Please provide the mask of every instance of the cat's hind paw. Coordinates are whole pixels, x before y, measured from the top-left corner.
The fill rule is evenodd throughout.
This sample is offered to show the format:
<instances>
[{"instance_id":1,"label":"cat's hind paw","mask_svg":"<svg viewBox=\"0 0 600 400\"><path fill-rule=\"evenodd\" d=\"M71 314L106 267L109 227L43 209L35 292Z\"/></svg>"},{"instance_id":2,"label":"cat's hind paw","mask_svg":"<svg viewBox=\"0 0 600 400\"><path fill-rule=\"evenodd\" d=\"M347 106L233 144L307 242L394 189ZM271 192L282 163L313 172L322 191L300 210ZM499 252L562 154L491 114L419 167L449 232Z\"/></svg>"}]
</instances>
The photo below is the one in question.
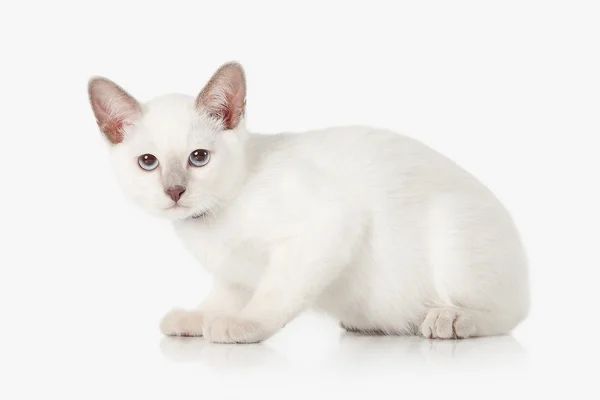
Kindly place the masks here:
<instances>
[{"instance_id":1,"label":"cat's hind paw","mask_svg":"<svg viewBox=\"0 0 600 400\"><path fill-rule=\"evenodd\" d=\"M202 336L204 321L204 316L202 312L196 310L190 311L182 309L173 309L166 314L162 319L160 323L160 329L163 334L167 336L184 336L188 337L197 336Z\"/></svg>"},{"instance_id":2,"label":"cat's hind paw","mask_svg":"<svg viewBox=\"0 0 600 400\"><path fill-rule=\"evenodd\" d=\"M475 335L476 331L476 327L472 317L471 319L469 310L451 307L444 307L440 308L434 308L430 310L420 328L420 332L424 337L432 339L458 339L467 338Z\"/></svg>"}]
</instances>

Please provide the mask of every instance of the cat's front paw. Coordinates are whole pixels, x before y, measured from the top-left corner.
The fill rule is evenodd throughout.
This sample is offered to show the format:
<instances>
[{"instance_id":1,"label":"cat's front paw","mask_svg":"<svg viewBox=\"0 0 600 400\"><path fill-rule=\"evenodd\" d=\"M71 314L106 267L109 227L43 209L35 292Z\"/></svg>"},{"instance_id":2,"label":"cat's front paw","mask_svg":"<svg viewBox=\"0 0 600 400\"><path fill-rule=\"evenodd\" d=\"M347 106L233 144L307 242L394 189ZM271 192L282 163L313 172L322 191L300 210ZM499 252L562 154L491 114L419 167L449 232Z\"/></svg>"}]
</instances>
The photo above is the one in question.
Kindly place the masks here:
<instances>
[{"instance_id":1,"label":"cat's front paw","mask_svg":"<svg viewBox=\"0 0 600 400\"><path fill-rule=\"evenodd\" d=\"M167 336L202 336L204 321L204 316L202 312L196 310L190 311L182 309L173 309L166 314L162 319L160 323L160 329L163 334Z\"/></svg>"},{"instance_id":2,"label":"cat's front paw","mask_svg":"<svg viewBox=\"0 0 600 400\"><path fill-rule=\"evenodd\" d=\"M242 318L231 316L215 317L207 322L203 332L206 339L212 342L219 343L255 343L263 341L272 335L273 331L268 329L262 324L258 322Z\"/></svg>"}]
</instances>

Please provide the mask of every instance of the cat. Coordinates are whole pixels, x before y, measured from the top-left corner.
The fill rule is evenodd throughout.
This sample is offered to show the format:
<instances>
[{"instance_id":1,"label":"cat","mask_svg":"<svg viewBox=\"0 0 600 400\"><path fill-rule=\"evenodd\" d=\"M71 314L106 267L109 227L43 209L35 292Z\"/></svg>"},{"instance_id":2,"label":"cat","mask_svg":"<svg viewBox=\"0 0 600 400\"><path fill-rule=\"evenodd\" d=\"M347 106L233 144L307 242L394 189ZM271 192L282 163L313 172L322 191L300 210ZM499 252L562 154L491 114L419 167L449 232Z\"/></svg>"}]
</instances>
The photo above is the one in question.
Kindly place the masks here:
<instances>
[{"instance_id":1,"label":"cat","mask_svg":"<svg viewBox=\"0 0 600 400\"><path fill-rule=\"evenodd\" d=\"M421 142L384 129L360 126L335 127L311 132L264 135L252 134L245 127L246 79L242 66L235 61L220 66L197 97L175 94L163 95L143 104L107 78L95 77L88 82L89 99L99 129L106 137L118 181L126 194L150 213L172 220L176 233L200 264L214 275L214 286L198 309L172 309L159 323L163 334L177 336L202 336L215 343L255 343L269 338L308 307L321 310L337 319L343 328L355 332L423 336L432 340L508 334L529 314L528 266L525 251L512 217L490 190L458 165Z\"/></svg>"}]
</instances>

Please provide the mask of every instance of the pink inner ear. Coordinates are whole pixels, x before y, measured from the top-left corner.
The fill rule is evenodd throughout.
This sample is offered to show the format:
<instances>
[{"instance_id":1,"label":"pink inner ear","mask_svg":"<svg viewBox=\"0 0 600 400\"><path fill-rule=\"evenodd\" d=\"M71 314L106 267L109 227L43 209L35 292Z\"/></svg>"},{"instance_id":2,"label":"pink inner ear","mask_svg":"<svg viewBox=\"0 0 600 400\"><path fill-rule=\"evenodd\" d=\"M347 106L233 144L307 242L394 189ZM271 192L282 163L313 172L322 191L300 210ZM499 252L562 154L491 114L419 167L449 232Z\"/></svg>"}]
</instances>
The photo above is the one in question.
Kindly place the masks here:
<instances>
[{"instance_id":1,"label":"pink inner ear","mask_svg":"<svg viewBox=\"0 0 600 400\"><path fill-rule=\"evenodd\" d=\"M89 88L90 101L99 127L110 142L114 144L120 143L124 140L123 133L124 127L133 123L139 116L141 112L141 108L138 102L121 88L109 80L102 78L95 78L90 81Z\"/></svg>"},{"instance_id":2,"label":"pink inner ear","mask_svg":"<svg viewBox=\"0 0 600 400\"><path fill-rule=\"evenodd\" d=\"M222 106L217 114L223 119L226 129L233 129L239 124L240 120L243 115L243 98L240 98L240 94L232 94L227 96L227 101L226 105Z\"/></svg>"},{"instance_id":3,"label":"pink inner ear","mask_svg":"<svg viewBox=\"0 0 600 400\"><path fill-rule=\"evenodd\" d=\"M100 126L101 131L103 132L111 143L116 144L120 143L124 140L123 129L125 124L124 121L116 120L108 120L106 123Z\"/></svg>"},{"instance_id":4,"label":"pink inner ear","mask_svg":"<svg viewBox=\"0 0 600 400\"><path fill-rule=\"evenodd\" d=\"M209 82L199 95L196 104L199 109L203 109L216 118L222 120L224 125L225 129L234 129L239 123L244 113L245 99L246 93L244 72L239 64L235 63L228 63L221 67L213 76Z\"/></svg>"}]
</instances>

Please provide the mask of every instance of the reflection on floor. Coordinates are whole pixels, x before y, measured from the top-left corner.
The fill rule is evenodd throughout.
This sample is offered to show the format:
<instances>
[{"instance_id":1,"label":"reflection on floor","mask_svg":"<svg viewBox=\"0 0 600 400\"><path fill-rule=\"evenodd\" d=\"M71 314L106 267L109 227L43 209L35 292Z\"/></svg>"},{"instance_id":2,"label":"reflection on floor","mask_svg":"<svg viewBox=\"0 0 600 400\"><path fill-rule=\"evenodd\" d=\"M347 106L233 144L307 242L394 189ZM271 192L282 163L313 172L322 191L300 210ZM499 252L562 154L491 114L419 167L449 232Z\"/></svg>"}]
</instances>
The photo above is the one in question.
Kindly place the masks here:
<instances>
[{"instance_id":1,"label":"reflection on floor","mask_svg":"<svg viewBox=\"0 0 600 400\"><path fill-rule=\"evenodd\" d=\"M175 362L200 362L212 368L236 369L257 368L277 369L314 364L318 364L320 368L361 370L365 368L386 370L390 368L411 369L451 364L455 367L508 366L523 363L526 357L526 352L513 336L502 336L461 340L430 340L417 337L375 336L362 336L343 332L340 336L335 346L327 346L317 359L308 360L293 356L293 352L288 350L289 342L282 344L277 342L272 345L269 341L260 344L240 345L214 344L207 342L201 338L179 338L163 337L160 342L161 353L169 360Z\"/></svg>"}]
</instances>

